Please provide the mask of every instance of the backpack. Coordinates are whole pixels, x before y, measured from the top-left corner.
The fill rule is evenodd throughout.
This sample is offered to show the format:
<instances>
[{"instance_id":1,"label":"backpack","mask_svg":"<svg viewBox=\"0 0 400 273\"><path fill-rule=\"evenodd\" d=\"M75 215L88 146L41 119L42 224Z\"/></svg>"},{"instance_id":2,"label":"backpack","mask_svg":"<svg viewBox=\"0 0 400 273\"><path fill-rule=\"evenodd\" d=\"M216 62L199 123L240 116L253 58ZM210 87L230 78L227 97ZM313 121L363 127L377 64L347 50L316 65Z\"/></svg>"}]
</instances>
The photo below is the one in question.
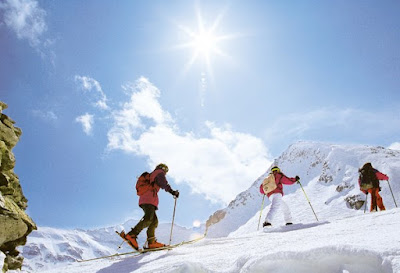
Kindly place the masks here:
<instances>
[{"instance_id":1,"label":"backpack","mask_svg":"<svg viewBox=\"0 0 400 273\"><path fill-rule=\"evenodd\" d=\"M360 189L363 190L367 190L375 187L379 187L379 180L378 180L372 167L370 168L362 168L360 171Z\"/></svg>"},{"instance_id":2,"label":"backpack","mask_svg":"<svg viewBox=\"0 0 400 273\"><path fill-rule=\"evenodd\" d=\"M154 189L154 181L152 184L150 181L150 173L146 172L143 172L139 177L137 181L136 186L137 195L140 196L149 191Z\"/></svg>"},{"instance_id":3,"label":"backpack","mask_svg":"<svg viewBox=\"0 0 400 273\"><path fill-rule=\"evenodd\" d=\"M263 189L265 194L267 194L271 192L277 188L277 186L275 180L274 174L270 173L267 178L264 179L262 183Z\"/></svg>"}]
</instances>

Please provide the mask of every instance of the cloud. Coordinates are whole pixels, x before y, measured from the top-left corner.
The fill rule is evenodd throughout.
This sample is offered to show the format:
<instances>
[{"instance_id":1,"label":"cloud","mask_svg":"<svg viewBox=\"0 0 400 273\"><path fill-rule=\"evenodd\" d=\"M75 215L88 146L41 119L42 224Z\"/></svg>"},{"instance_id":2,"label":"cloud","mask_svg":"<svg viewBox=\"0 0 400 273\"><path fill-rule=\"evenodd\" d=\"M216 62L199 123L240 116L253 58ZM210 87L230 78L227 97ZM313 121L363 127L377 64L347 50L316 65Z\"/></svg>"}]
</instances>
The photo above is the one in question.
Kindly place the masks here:
<instances>
[{"instance_id":1,"label":"cloud","mask_svg":"<svg viewBox=\"0 0 400 273\"><path fill-rule=\"evenodd\" d=\"M58 120L58 118L56 114L52 111L51 111L33 110L32 113L34 116L39 118L45 121L50 122L54 122Z\"/></svg>"},{"instance_id":2,"label":"cloud","mask_svg":"<svg viewBox=\"0 0 400 273\"><path fill-rule=\"evenodd\" d=\"M89 92L93 90L94 92L91 93L93 97L96 102L93 104L98 108L99 108L103 110L108 110L110 109L108 105L107 104L107 98L100 85L99 82L92 78L91 77L75 75L75 82L77 82L83 90Z\"/></svg>"},{"instance_id":3,"label":"cloud","mask_svg":"<svg viewBox=\"0 0 400 273\"><path fill-rule=\"evenodd\" d=\"M218 126L212 122L205 122L206 135L198 136L192 132L181 132L170 114L162 108L158 100L161 92L151 83L147 79L142 77L136 81L135 85L126 85L125 90L130 86L130 100L122 105L121 109L114 111L113 116L114 124L108 133L108 150L121 150L138 155L143 155L148 157L149 168L153 168L157 163L164 162L171 168L169 174L178 184L183 183L188 184L195 193L204 194L206 198L214 202L228 203L239 193L248 187L271 163L270 157L266 148L261 140L253 136L247 134L236 132L228 125Z\"/></svg>"},{"instance_id":4,"label":"cloud","mask_svg":"<svg viewBox=\"0 0 400 273\"><path fill-rule=\"evenodd\" d=\"M319 140L323 139L328 140L352 142L373 142L377 139L381 139L383 134L398 134L400 126L400 119L393 116L392 112L388 110L369 112L364 110L351 108L342 109L340 108L331 107L329 108L322 108L306 112L300 111L286 115L284 115L270 123L270 125L265 130L265 140L270 145L275 142L280 142L284 138L289 144L297 139L305 137Z\"/></svg>"},{"instance_id":5,"label":"cloud","mask_svg":"<svg viewBox=\"0 0 400 273\"><path fill-rule=\"evenodd\" d=\"M390 145L389 146L388 148L394 150L400 150L400 142L395 142Z\"/></svg>"},{"instance_id":6,"label":"cloud","mask_svg":"<svg viewBox=\"0 0 400 273\"><path fill-rule=\"evenodd\" d=\"M92 133L92 129L94 121L94 116L90 114L87 113L83 115L76 118L75 121L79 123L81 123L82 126L84 131L87 135L91 135Z\"/></svg>"},{"instance_id":7,"label":"cloud","mask_svg":"<svg viewBox=\"0 0 400 273\"><path fill-rule=\"evenodd\" d=\"M4 14L4 24L14 31L19 39L27 39L32 47L38 47L41 42L40 37L47 29L47 26L45 20L46 12L40 8L37 1L31 0L6 0L0 4L0 10L3 10Z\"/></svg>"}]
</instances>

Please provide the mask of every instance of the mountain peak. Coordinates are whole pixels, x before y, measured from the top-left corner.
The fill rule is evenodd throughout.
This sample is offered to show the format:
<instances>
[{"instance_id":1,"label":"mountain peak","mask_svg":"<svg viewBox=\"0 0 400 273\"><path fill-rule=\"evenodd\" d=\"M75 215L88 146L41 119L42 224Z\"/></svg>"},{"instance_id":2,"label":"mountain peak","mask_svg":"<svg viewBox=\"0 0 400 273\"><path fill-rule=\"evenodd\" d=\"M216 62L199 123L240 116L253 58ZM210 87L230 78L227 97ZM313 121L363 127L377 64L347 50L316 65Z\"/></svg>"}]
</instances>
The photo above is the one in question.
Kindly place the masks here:
<instances>
[{"instance_id":1,"label":"mountain peak","mask_svg":"<svg viewBox=\"0 0 400 273\"><path fill-rule=\"evenodd\" d=\"M302 185L309 196L318 213L327 219L335 219L354 214L361 213L360 209L365 201L365 195L359 190L358 181L358 169L366 162L371 162L374 167L390 177L400 177L400 151L390 150L383 147L355 144L338 144L309 141L299 141L289 146L279 157L275 159L272 165L278 165L283 173L290 177L298 175L301 179ZM263 198L258 189L263 179L268 175L270 167L262 176L252 183L248 189L240 194L225 208L216 212L208 221L210 225L208 233L210 237L221 237L226 236L243 226L248 226L256 230ZM289 186L284 185L284 199L289 200L288 205L296 208L291 210L297 221L316 221L311 213L304 215L300 210L309 212L310 209L303 192L297 185ZM385 201L392 206L393 200L387 185L382 184L382 195ZM396 185L392 187L396 193L400 192L400 188ZM269 202L266 198L265 206L269 207ZM301 217L296 217L296 209ZM264 208L265 213L269 210ZM290 204L295 202L295 206Z\"/></svg>"}]
</instances>

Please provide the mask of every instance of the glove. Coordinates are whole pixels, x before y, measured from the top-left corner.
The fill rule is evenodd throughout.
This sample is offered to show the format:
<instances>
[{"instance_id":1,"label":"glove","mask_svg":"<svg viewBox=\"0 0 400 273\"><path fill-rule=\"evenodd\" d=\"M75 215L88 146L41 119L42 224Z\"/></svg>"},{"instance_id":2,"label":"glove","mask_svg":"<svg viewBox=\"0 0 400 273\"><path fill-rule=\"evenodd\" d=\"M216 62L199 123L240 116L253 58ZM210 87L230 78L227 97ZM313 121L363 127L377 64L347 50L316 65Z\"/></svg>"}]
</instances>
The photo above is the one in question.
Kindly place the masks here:
<instances>
[{"instance_id":1,"label":"glove","mask_svg":"<svg viewBox=\"0 0 400 273\"><path fill-rule=\"evenodd\" d=\"M296 182L299 182L300 178L300 177L296 175L295 180L296 178Z\"/></svg>"},{"instance_id":2,"label":"glove","mask_svg":"<svg viewBox=\"0 0 400 273\"><path fill-rule=\"evenodd\" d=\"M171 189L170 192L172 196L173 194L174 198L178 198L179 196L179 191L177 190L175 191Z\"/></svg>"}]
</instances>

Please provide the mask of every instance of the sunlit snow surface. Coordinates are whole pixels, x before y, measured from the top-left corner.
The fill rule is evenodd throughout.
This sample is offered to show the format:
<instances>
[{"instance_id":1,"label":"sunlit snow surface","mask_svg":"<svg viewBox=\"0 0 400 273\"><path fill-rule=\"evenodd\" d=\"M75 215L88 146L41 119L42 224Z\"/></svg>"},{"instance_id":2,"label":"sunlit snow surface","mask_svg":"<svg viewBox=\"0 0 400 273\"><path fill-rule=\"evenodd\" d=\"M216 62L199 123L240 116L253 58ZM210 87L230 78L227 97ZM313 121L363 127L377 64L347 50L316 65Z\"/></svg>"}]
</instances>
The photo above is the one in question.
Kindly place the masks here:
<instances>
[{"instance_id":1,"label":"sunlit snow surface","mask_svg":"<svg viewBox=\"0 0 400 273\"><path fill-rule=\"evenodd\" d=\"M271 228L257 231L259 220L262 224L271 203L266 199L260 220L260 210L263 196L257 191L262 178L268 174L268 170L225 208L226 215L221 221L211 227L207 238L191 245L185 245L172 250L145 254L138 257L127 256L84 263L68 261L69 257L94 258L102 253L113 254L120 240L112 230L104 229L86 232L80 231L44 230L42 234L43 238L28 237L27 249L34 255L27 257L27 252L23 251L28 266L23 267L24 272L100 272L104 273L145 272L274 272L287 273L298 272L337 273L400 272L400 209L396 208L389 186L385 180L381 182L383 201L388 211L364 214L364 207L358 210L349 206L346 199L351 198L363 201L366 197L358 188L358 168L368 161L376 168L389 176L391 188L399 206L400 200L400 152L382 148L357 145L333 145L320 143L300 142L289 147L275 162L289 176L299 175L306 195L298 184L284 187L284 199L292 213L294 226L285 226L281 215L274 219ZM175 242L189 239L193 230L176 227L174 237ZM168 241L170 225L164 224L157 229L157 236L164 242ZM318 222L310 206L311 204L319 220ZM40 265L34 263L40 259Z\"/></svg>"},{"instance_id":2,"label":"sunlit snow surface","mask_svg":"<svg viewBox=\"0 0 400 273\"><path fill-rule=\"evenodd\" d=\"M225 238L205 239L194 244L180 247L172 250L146 254L136 257L125 257L82 263L72 263L43 272L96 272L107 273L148 272L267 272L290 273L294 272L305 273L315 272L328 273L346 272L357 273L400 272L400 209L392 209L384 212L373 213L327 222L294 225L290 227L278 227L257 231L255 226L253 231Z\"/></svg>"}]
</instances>

